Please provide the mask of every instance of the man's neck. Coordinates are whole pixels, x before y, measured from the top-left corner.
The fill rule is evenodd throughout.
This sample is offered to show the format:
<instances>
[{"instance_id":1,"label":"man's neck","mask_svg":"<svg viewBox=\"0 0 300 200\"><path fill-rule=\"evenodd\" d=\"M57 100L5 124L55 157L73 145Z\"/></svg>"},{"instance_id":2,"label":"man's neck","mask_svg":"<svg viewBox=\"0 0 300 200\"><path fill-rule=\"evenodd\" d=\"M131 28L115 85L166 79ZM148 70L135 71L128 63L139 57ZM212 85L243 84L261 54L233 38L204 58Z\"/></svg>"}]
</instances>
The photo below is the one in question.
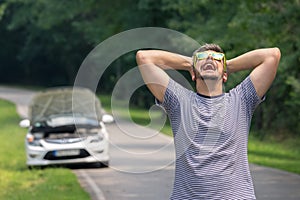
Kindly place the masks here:
<instances>
[{"instance_id":1,"label":"man's neck","mask_svg":"<svg viewBox=\"0 0 300 200\"><path fill-rule=\"evenodd\" d=\"M223 84L222 80L202 80L198 79L196 82L196 87L197 93L201 94L201 95L213 97L213 96L217 96L223 94Z\"/></svg>"}]
</instances>

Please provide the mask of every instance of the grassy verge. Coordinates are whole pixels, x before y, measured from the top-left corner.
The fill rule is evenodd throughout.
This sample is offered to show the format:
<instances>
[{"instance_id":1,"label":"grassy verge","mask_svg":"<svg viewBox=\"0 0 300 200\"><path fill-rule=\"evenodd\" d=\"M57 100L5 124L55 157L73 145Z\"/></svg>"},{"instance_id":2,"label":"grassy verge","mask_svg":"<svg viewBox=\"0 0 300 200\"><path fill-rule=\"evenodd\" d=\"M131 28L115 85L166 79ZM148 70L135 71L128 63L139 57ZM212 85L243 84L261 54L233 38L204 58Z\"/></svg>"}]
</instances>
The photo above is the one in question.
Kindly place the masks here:
<instances>
[{"instance_id":1,"label":"grassy verge","mask_svg":"<svg viewBox=\"0 0 300 200\"><path fill-rule=\"evenodd\" d=\"M273 136L265 137L263 141L254 136L254 134L250 134L248 147L249 161L256 164L267 166L284 170L291 172L300 174L300 137L290 136L281 139L277 136ZM133 121L141 125L147 125L150 121L148 110L144 110L135 108L130 108L130 115ZM110 100L109 96L103 96L101 95L100 99L105 109L111 112L110 104ZM167 119L167 122L161 131L163 133L168 135L172 135L171 127Z\"/></svg>"},{"instance_id":2,"label":"grassy verge","mask_svg":"<svg viewBox=\"0 0 300 200\"><path fill-rule=\"evenodd\" d=\"M1 126L0 133L0 175L0 199L8 199L12 200L17 199L27 200L36 199L70 199L68 200L77 199L90 199L89 195L81 188L76 177L69 169L61 168L47 168L43 170L36 169L32 170L28 170L25 163L26 162L25 155L24 141L26 130L18 127L19 119L14 105L5 101L0 100L0 122Z\"/></svg>"},{"instance_id":3,"label":"grassy verge","mask_svg":"<svg viewBox=\"0 0 300 200\"><path fill-rule=\"evenodd\" d=\"M280 137L275 135L271 136L267 136L263 141L254 136L250 134L248 147L249 161L253 163L265 166L276 168L295 173L300 174L300 148L299 150L300 142L300 137L292 136L287 136L283 139Z\"/></svg>"},{"instance_id":4,"label":"grassy verge","mask_svg":"<svg viewBox=\"0 0 300 200\"><path fill-rule=\"evenodd\" d=\"M134 107L129 107L130 111L129 112L130 116L128 116L128 112L127 114L128 109L126 109L126 103L118 102L117 108L115 108L114 112L116 112L123 118L121 119L126 119L130 121L132 121L137 124L145 126L148 125L151 121L150 115L151 115L152 119L157 121L158 126L163 122L160 122L162 113L161 110L155 110L157 109L152 110L150 114L148 110L138 108ZM111 114L112 114L111 103L111 99L109 95L100 95L99 98L103 107L105 111ZM162 128L161 132L170 136L172 136L172 133L168 118L167 120L166 118L166 125ZM152 127L156 130L158 130L158 128L156 127ZM120 105L125 104L122 106Z\"/></svg>"}]
</instances>

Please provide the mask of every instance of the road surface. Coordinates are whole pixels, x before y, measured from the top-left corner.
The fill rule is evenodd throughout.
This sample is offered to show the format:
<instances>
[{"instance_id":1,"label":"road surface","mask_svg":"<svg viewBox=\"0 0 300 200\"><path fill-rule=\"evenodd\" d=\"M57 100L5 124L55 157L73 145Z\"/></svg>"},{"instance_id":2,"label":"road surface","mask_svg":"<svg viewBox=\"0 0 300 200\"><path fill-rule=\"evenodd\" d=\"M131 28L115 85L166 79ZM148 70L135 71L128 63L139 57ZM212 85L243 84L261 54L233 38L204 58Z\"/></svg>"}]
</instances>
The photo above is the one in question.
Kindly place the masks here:
<instances>
[{"instance_id":1,"label":"road surface","mask_svg":"<svg viewBox=\"0 0 300 200\"><path fill-rule=\"evenodd\" d=\"M174 167L174 149L171 138L145 128L137 127L125 123L118 126L115 124L106 125L110 134L111 162L109 168L74 169L73 171L77 176L80 183L89 193L93 200L153 200L161 200L168 199L172 188ZM251 172L253 177L256 194L258 200L300 200L300 176L298 175L266 167L254 165L250 165ZM0 98L14 102L17 106L17 110L22 118L25 118L27 113L27 106L34 94L34 92L28 90L24 90L7 87L0 87Z\"/></svg>"}]
</instances>

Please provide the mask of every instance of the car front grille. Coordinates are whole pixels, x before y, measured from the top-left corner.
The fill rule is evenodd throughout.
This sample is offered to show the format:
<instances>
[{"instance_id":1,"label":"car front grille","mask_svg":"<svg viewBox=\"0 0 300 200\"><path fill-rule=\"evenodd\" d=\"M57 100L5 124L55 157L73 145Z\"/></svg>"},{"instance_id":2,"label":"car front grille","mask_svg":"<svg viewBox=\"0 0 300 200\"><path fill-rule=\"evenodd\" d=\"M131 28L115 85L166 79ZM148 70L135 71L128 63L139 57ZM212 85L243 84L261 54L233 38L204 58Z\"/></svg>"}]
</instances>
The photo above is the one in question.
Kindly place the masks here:
<instances>
[{"instance_id":1,"label":"car front grille","mask_svg":"<svg viewBox=\"0 0 300 200\"><path fill-rule=\"evenodd\" d=\"M66 144L75 143L79 142L83 140L83 138L64 138L62 139L46 139L44 140L48 143L61 144Z\"/></svg>"},{"instance_id":2,"label":"car front grille","mask_svg":"<svg viewBox=\"0 0 300 200\"><path fill-rule=\"evenodd\" d=\"M79 155L65 156L55 156L55 151L49 151L44 157L44 159L49 160L64 160L69 159L84 158L90 156L90 155L86 150L82 149L80 149L80 151Z\"/></svg>"}]
</instances>

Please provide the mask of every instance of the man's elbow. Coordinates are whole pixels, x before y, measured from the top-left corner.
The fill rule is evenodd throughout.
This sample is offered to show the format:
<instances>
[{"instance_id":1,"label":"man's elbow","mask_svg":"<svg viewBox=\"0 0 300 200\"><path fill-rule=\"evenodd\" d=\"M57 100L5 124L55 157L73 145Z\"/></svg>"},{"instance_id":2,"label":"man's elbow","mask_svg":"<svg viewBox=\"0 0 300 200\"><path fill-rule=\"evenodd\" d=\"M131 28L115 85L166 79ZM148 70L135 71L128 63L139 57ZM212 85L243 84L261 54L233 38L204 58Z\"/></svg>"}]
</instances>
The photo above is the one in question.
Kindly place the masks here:
<instances>
[{"instance_id":1,"label":"man's elbow","mask_svg":"<svg viewBox=\"0 0 300 200\"><path fill-rule=\"evenodd\" d=\"M272 47L272 56L275 62L276 62L276 66L278 66L281 56L281 52L279 48L278 47L274 47L273 49Z\"/></svg>"},{"instance_id":2,"label":"man's elbow","mask_svg":"<svg viewBox=\"0 0 300 200\"><path fill-rule=\"evenodd\" d=\"M145 64L150 62L149 60L149 56L146 55L148 55L147 51L143 50L139 50L138 52L137 50L136 57L136 61L138 65L140 65Z\"/></svg>"},{"instance_id":3,"label":"man's elbow","mask_svg":"<svg viewBox=\"0 0 300 200\"><path fill-rule=\"evenodd\" d=\"M266 54L265 62L269 68L270 71L274 71L276 73L279 63L281 55L280 49L276 47L268 49L267 56Z\"/></svg>"}]
</instances>

